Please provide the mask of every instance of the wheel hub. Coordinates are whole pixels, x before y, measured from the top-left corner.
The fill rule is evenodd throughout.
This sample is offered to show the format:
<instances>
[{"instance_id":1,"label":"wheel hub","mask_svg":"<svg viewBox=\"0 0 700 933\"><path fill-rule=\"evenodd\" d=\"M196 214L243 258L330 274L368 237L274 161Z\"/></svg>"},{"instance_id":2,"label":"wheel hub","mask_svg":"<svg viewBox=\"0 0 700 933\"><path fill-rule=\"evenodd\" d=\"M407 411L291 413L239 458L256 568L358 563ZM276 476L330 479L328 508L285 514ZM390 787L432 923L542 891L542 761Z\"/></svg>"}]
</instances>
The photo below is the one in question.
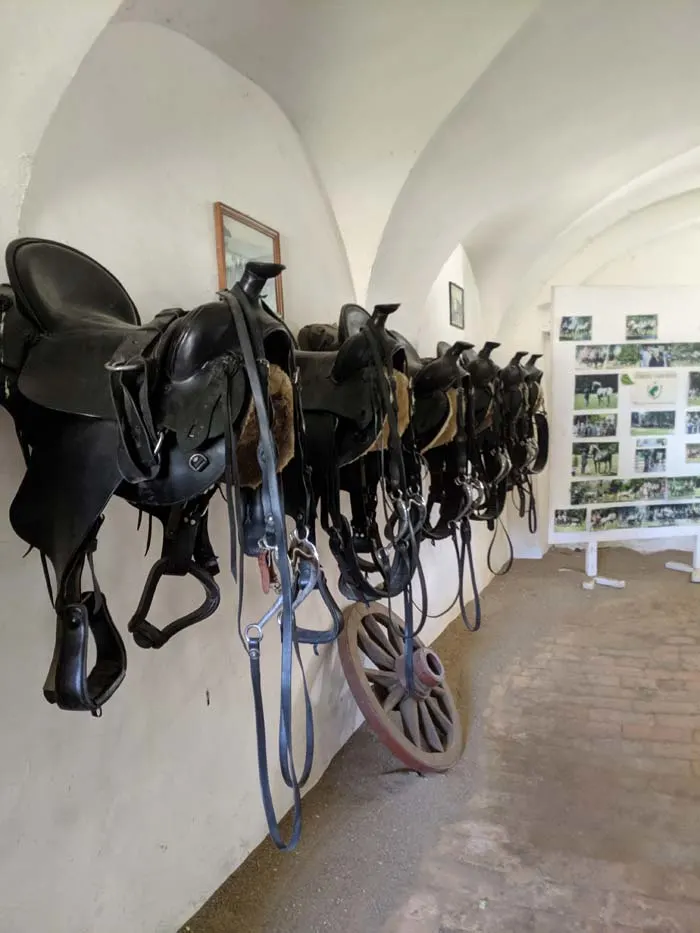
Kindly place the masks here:
<instances>
[{"instance_id":1,"label":"wheel hub","mask_svg":"<svg viewBox=\"0 0 700 933\"><path fill-rule=\"evenodd\" d=\"M429 648L421 646L414 650L413 657L413 684L411 690L406 681L406 654L401 654L397 660L395 668L398 680L408 694L422 698L428 696L434 688L443 685L445 676L444 668L437 654Z\"/></svg>"}]
</instances>

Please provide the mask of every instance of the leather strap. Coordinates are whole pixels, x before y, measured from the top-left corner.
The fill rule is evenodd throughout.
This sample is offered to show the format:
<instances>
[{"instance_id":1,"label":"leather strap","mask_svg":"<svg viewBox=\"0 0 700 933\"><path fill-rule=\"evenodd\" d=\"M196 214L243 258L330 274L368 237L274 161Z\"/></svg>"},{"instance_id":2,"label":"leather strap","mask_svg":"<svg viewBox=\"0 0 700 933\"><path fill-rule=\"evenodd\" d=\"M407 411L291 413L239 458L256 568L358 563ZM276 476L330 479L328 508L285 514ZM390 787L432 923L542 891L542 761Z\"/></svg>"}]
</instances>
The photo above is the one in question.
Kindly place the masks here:
<instances>
[{"instance_id":1,"label":"leather strap","mask_svg":"<svg viewBox=\"0 0 700 933\"><path fill-rule=\"evenodd\" d=\"M160 465L159 452L162 440L156 429L151 408L151 381L157 373L158 348L170 324L184 312L175 309L160 312L149 325L137 333L140 338L144 331L153 334L144 346L131 346L136 337L131 335L124 340L106 367L109 373L111 395L120 435L120 443L118 455L120 471L127 482L136 483L153 478L159 473Z\"/></svg>"},{"instance_id":2,"label":"leather strap","mask_svg":"<svg viewBox=\"0 0 700 933\"><path fill-rule=\"evenodd\" d=\"M285 515L281 489L278 481L276 452L268 414L267 365L260 340L256 359L247 320L253 317L253 309L239 284L231 292L223 291L219 293L230 309L236 330L258 420L260 436L258 454L264 497L269 502L269 511L265 518L265 527L270 543L278 548L282 604L280 616L281 645L281 662L279 750L282 773L293 794L293 828L288 842L283 840L271 795L266 745L265 722L260 673L260 648L262 633L256 626L248 627L247 646L250 662L257 735L259 777L269 832L278 848L286 852L296 847L301 833L301 783L308 776L306 766L300 780L297 776L292 753L292 707L293 691L292 676L294 657L298 656L293 605L293 583L285 546L286 538ZM306 765L313 750L312 710L304 679L307 721Z\"/></svg>"}]
</instances>

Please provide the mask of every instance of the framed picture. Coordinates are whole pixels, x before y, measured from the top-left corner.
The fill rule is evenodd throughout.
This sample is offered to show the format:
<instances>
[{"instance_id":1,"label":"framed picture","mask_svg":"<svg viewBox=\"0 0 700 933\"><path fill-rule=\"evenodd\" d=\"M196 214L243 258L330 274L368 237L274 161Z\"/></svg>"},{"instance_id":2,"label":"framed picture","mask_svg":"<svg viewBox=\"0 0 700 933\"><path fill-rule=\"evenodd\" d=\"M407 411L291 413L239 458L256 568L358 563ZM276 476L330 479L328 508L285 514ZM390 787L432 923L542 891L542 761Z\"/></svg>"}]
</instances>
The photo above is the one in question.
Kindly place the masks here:
<instances>
[{"instance_id":1,"label":"framed picture","mask_svg":"<svg viewBox=\"0 0 700 933\"><path fill-rule=\"evenodd\" d=\"M450 320L450 325L461 329L465 329L464 294L464 288L453 282L449 282Z\"/></svg>"},{"instance_id":2,"label":"framed picture","mask_svg":"<svg viewBox=\"0 0 700 933\"><path fill-rule=\"evenodd\" d=\"M242 213L235 210L220 202L215 202L214 210L219 289L231 288L243 273L246 263L250 261L281 262L280 237L277 231ZM280 316L284 318L283 295L281 275L269 284L262 296L269 307Z\"/></svg>"}]
</instances>

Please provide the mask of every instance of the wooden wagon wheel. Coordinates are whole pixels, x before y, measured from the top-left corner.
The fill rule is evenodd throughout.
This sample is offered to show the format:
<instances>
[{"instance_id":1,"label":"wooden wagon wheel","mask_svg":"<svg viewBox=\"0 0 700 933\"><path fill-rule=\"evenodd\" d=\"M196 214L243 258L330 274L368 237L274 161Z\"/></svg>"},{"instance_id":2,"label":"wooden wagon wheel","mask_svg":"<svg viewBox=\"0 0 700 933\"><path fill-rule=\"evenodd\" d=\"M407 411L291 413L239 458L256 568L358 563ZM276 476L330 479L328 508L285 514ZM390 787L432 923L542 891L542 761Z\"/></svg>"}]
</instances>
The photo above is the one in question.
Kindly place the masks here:
<instances>
[{"instance_id":1,"label":"wooden wagon wheel","mask_svg":"<svg viewBox=\"0 0 700 933\"><path fill-rule=\"evenodd\" d=\"M445 681L445 672L438 655L419 640L414 638L414 689L411 694L406 688L403 622L393 613L377 602L367 606L357 603L344 611L345 625L338 641L339 653L345 675L354 697L372 731L407 766L419 772L443 772L454 766L461 754L463 745L461 722L453 697Z\"/></svg>"}]
</instances>

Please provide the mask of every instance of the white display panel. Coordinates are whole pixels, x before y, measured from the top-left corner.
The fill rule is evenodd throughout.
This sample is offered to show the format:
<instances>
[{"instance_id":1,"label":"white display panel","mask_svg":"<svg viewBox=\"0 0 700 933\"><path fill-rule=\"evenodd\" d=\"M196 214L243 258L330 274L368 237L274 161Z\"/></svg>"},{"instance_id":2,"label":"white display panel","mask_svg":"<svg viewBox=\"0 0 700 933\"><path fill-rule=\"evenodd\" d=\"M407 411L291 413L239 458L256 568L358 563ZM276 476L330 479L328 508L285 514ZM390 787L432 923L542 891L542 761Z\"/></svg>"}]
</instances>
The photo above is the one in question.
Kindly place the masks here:
<instances>
[{"instance_id":1,"label":"white display panel","mask_svg":"<svg viewBox=\"0 0 700 933\"><path fill-rule=\"evenodd\" d=\"M552 394L548 402L551 436L550 465L549 540L551 544L652 539L700 534L700 288L558 287L553 291L551 343Z\"/></svg>"}]
</instances>

